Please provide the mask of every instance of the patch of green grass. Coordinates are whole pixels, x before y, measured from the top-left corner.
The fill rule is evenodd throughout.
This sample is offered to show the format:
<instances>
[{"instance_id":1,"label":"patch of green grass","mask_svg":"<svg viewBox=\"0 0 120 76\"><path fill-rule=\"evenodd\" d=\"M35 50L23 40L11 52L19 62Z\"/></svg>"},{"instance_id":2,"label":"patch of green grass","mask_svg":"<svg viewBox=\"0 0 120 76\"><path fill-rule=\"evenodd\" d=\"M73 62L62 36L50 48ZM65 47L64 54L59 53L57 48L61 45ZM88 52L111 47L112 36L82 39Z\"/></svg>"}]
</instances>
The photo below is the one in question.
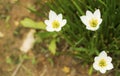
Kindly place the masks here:
<instances>
[{"instance_id":1,"label":"patch of green grass","mask_svg":"<svg viewBox=\"0 0 120 76\"><path fill-rule=\"evenodd\" d=\"M49 0L46 4L49 8L49 9L54 11L59 14L60 13L62 13L64 18L67 19L67 23L65 27L62 30L62 34L66 40L71 46L71 47L76 53L75 52L75 57L82 59L85 63L88 63L93 62L93 57L103 50L107 51L109 55L113 58L113 62L114 64L118 64L117 61L119 61L120 53L120 20L120 12L119 14L120 9L120 5L119 3L120 1L114 0L63 0L65 1L59 0L52 0L54 1ZM85 14L87 10L89 10L93 12L96 10L94 9L100 9L102 18L103 20L101 26L100 24L100 28L96 31L95 32L87 30L85 27L85 25L81 22L80 17L81 16Z\"/></svg>"}]
</instances>

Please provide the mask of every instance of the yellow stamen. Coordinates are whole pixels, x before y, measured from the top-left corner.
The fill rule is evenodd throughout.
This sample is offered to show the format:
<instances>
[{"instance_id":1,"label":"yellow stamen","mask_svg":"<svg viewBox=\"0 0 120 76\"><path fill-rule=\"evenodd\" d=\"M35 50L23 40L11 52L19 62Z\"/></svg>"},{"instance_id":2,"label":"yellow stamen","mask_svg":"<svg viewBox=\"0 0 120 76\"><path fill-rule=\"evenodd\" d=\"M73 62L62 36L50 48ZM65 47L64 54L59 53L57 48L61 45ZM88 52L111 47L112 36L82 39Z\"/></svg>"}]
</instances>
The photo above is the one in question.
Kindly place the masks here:
<instances>
[{"instance_id":1,"label":"yellow stamen","mask_svg":"<svg viewBox=\"0 0 120 76\"><path fill-rule=\"evenodd\" d=\"M52 27L55 28L59 28L60 24L57 20L54 20L52 23Z\"/></svg>"},{"instance_id":2,"label":"yellow stamen","mask_svg":"<svg viewBox=\"0 0 120 76\"><path fill-rule=\"evenodd\" d=\"M96 27L98 23L98 20L94 18L92 18L89 22L90 26L92 27Z\"/></svg>"},{"instance_id":3,"label":"yellow stamen","mask_svg":"<svg viewBox=\"0 0 120 76\"><path fill-rule=\"evenodd\" d=\"M103 68L104 67L107 65L106 60L102 59L101 59L99 63L99 66Z\"/></svg>"}]
</instances>

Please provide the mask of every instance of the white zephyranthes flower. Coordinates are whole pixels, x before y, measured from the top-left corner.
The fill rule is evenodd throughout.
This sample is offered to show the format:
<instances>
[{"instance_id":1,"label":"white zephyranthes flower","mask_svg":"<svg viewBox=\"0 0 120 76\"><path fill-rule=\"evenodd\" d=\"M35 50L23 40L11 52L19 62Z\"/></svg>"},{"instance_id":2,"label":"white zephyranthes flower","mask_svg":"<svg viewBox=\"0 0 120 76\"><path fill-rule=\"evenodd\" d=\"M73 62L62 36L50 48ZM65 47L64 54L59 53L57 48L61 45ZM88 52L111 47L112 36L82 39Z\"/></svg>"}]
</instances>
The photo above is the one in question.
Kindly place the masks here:
<instances>
[{"instance_id":1,"label":"white zephyranthes flower","mask_svg":"<svg viewBox=\"0 0 120 76\"><path fill-rule=\"evenodd\" d=\"M112 59L112 58L106 55L108 54L104 51L103 51L98 55L100 56L95 57L94 60L93 67L95 70L99 70L101 73L105 73L107 71L105 70L109 70L113 69L113 64L111 63Z\"/></svg>"},{"instance_id":2,"label":"white zephyranthes flower","mask_svg":"<svg viewBox=\"0 0 120 76\"><path fill-rule=\"evenodd\" d=\"M66 23L67 22L66 19L62 19L62 14L58 14L58 16L54 11L50 10L49 15L49 20L46 20L44 21L47 26L46 25L46 30L50 32L57 31L57 32L61 30L61 29Z\"/></svg>"},{"instance_id":3,"label":"white zephyranthes flower","mask_svg":"<svg viewBox=\"0 0 120 76\"><path fill-rule=\"evenodd\" d=\"M100 11L98 8L93 14L91 11L87 11L85 16L81 16L80 18L85 25L86 25L86 29L93 31L96 31L99 27L102 21Z\"/></svg>"}]
</instances>

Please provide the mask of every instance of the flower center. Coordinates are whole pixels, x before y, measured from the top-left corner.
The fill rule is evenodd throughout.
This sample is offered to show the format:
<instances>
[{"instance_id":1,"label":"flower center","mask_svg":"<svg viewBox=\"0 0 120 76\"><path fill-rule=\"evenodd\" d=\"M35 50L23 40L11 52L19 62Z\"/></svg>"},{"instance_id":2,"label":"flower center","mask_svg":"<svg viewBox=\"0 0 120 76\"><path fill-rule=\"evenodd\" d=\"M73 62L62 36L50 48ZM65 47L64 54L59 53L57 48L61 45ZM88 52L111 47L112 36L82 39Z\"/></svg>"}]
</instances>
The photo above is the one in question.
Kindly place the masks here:
<instances>
[{"instance_id":1,"label":"flower center","mask_svg":"<svg viewBox=\"0 0 120 76\"><path fill-rule=\"evenodd\" d=\"M103 59L101 59L99 63L99 66L103 68L104 67L107 65L106 61Z\"/></svg>"},{"instance_id":2,"label":"flower center","mask_svg":"<svg viewBox=\"0 0 120 76\"><path fill-rule=\"evenodd\" d=\"M94 18L92 18L89 22L90 26L92 27L96 27L98 23L98 20Z\"/></svg>"},{"instance_id":3,"label":"flower center","mask_svg":"<svg viewBox=\"0 0 120 76\"><path fill-rule=\"evenodd\" d=\"M59 28L60 24L57 20L54 20L52 23L52 27L55 28Z\"/></svg>"}]
</instances>

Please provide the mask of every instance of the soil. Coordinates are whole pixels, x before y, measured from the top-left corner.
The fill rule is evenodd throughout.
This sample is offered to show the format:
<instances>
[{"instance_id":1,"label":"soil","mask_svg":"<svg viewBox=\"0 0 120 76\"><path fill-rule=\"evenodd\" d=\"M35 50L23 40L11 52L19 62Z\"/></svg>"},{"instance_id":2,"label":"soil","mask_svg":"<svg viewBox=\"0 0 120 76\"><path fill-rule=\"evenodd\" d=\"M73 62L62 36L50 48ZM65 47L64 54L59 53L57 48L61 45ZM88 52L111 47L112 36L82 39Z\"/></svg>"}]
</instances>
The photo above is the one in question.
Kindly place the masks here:
<instances>
[{"instance_id":1,"label":"soil","mask_svg":"<svg viewBox=\"0 0 120 76\"><path fill-rule=\"evenodd\" d=\"M28 59L26 59L22 62L20 62L20 56L24 54L19 50L24 38L30 29L22 27L19 21L27 17L28 17L34 20L41 20L41 18L36 16L27 9L26 8L31 5L35 5L35 2L38 0L0 0L0 33L1 31L4 35L4 37L0 38L0 76L89 76L88 73L88 66L85 66L80 63L80 60L74 59L72 56L68 55L63 55L65 54L54 56L49 53L50 52L46 52L44 53L40 51L42 50L41 48L45 47L44 45L40 44L36 44L32 50L27 53ZM12 74L16 71L16 69L20 64L21 63L21 65L15 75ZM93 76L101 76L100 73L93 72L96 74L92 75ZM62 50L66 44L64 42ZM35 62L33 61L31 60L35 60ZM113 75L109 75L107 76L111 76Z\"/></svg>"}]
</instances>

